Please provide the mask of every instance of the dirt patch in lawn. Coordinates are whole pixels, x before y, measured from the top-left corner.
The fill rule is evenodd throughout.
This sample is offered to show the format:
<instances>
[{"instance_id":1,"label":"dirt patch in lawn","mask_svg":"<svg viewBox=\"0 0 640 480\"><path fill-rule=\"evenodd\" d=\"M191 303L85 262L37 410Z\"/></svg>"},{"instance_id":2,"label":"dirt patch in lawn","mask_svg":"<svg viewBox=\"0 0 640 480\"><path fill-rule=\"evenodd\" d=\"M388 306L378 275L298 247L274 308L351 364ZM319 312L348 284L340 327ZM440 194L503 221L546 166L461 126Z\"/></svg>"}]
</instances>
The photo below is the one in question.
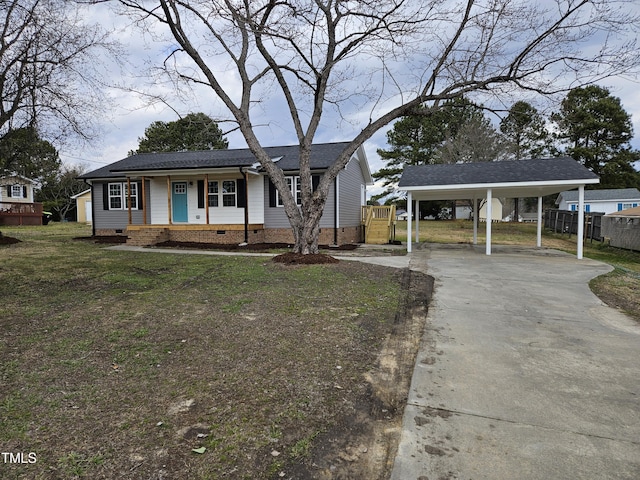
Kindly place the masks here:
<instances>
[{"instance_id":1,"label":"dirt patch in lawn","mask_svg":"<svg viewBox=\"0 0 640 480\"><path fill-rule=\"evenodd\" d=\"M317 438L310 452L310 456L290 469L293 473L285 478L326 480L335 479L365 479L378 480L387 479L393 466L402 427L402 417L408 394L418 348L426 323L428 304L433 288L433 278L416 272L405 269L401 281L405 294L394 319L394 327L382 346L375 368L365 374L370 388L358 399L353 415L342 417L335 426Z\"/></svg>"},{"instance_id":2,"label":"dirt patch in lawn","mask_svg":"<svg viewBox=\"0 0 640 480\"><path fill-rule=\"evenodd\" d=\"M20 240L12 237L5 236L0 233L0 245L10 245L15 244L20 242Z\"/></svg>"},{"instance_id":3,"label":"dirt patch in lawn","mask_svg":"<svg viewBox=\"0 0 640 480\"><path fill-rule=\"evenodd\" d=\"M292 253L290 252L273 257L273 262L282 263L288 265L297 265L326 264L337 263L340 261L329 255L323 254L308 254Z\"/></svg>"},{"instance_id":4,"label":"dirt patch in lawn","mask_svg":"<svg viewBox=\"0 0 640 480\"><path fill-rule=\"evenodd\" d=\"M121 235L113 235L109 236L94 236L78 237L74 237L73 240L84 241L90 242L98 244L122 244L126 243L128 237Z\"/></svg>"},{"instance_id":5,"label":"dirt patch in lawn","mask_svg":"<svg viewBox=\"0 0 640 480\"><path fill-rule=\"evenodd\" d=\"M232 251L240 252L244 251L251 252L262 252L287 249L291 249L293 245L285 243L263 243L241 244L222 244L194 242L188 242L166 241L154 245L155 247L164 248L198 249L209 250ZM330 250L341 251L351 251L358 248L358 244L343 244L345 245L333 246L324 245L319 248Z\"/></svg>"}]
</instances>

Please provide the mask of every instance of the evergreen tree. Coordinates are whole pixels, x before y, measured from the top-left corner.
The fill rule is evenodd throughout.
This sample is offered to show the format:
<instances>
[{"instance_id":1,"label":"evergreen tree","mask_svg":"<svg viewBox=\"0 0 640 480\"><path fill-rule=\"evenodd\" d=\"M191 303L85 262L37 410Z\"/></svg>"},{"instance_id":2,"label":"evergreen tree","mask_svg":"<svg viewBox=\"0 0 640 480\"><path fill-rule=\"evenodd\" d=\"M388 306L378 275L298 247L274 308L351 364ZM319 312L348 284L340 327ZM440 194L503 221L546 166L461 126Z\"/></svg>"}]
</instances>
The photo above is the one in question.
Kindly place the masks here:
<instances>
[{"instance_id":1,"label":"evergreen tree","mask_svg":"<svg viewBox=\"0 0 640 480\"><path fill-rule=\"evenodd\" d=\"M204 113L191 113L180 119L170 122L155 121L145 131L145 136L139 139L139 148L129 154L207 150L228 148L228 143L217 123Z\"/></svg>"},{"instance_id":2,"label":"evergreen tree","mask_svg":"<svg viewBox=\"0 0 640 480\"><path fill-rule=\"evenodd\" d=\"M464 121L453 135L448 136L438 151L437 156L438 163L459 163L490 162L504 158L505 146L503 139L493 126L488 118L487 119L479 108L472 116Z\"/></svg>"},{"instance_id":3,"label":"evergreen tree","mask_svg":"<svg viewBox=\"0 0 640 480\"><path fill-rule=\"evenodd\" d=\"M551 116L557 127L557 138L565 148L565 153L569 155L598 175L602 179L597 188L621 188L638 186L639 175L632 166L640 157L640 152L631 148L630 141L633 137L633 129L630 116L623 108L619 98L612 96L608 89L594 85L585 87L573 89L562 102L560 111Z\"/></svg>"},{"instance_id":4,"label":"evergreen tree","mask_svg":"<svg viewBox=\"0 0 640 480\"><path fill-rule=\"evenodd\" d=\"M463 127L474 119L484 119L481 108L463 98L446 102L438 108L425 109L423 114L407 116L400 119L387 134L387 142L390 147L389 150L378 149L378 153L382 160L386 162L386 166L373 174L374 179L384 180L384 185L387 189L387 193L391 193L399 180L405 165L421 165L449 162L453 154L442 153L443 148L448 143L452 146L453 139L457 138L458 134Z\"/></svg>"},{"instance_id":5,"label":"evergreen tree","mask_svg":"<svg viewBox=\"0 0 640 480\"><path fill-rule=\"evenodd\" d=\"M524 101L519 101L513 104L508 114L500 123L500 131L504 136L509 153L517 160L525 158L539 158L549 153L550 149L550 136L545 126L545 120L533 106Z\"/></svg>"},{"instance_id":6,"label":"evergreen tree","mask_svg":"<svg viewBox=\"0 0 640 480\"><path fill-rule=\"evenodd\" d=\"M27 127L8 131L0 140L0 175L15 173L34 180L42 184L46 183L50 178L54 178L60 170L61 164L58 152L54 146L49 142L40 138L35 128Z\"/></svg>"},{"instance_id":7,"label":"evergreen tree","mask_svg":"<svg viewBox=\"0 0 640 480\"><path fill-rule=\"evenodd\" d=\"M406 165L420 165L444 163L461 163L481 161L493 161L501 157L503 149L502 142L498 134L484 114L482 108L463 98L447 101L438 108L426 108L422 114L404 117L394 124L394 128L387 133L387 142L391 146L390 150L377 150L380 156L388 165L372 174L376 180L384 180L385 191L383 195L388 195L392 193ZM439 218L445 207L449 206L455 219L455 203L439 201L440 202L422 202L420 216L431 215ZM396 204L402 201L398 199L390 199Z\"/></svg>"}]
</instances>

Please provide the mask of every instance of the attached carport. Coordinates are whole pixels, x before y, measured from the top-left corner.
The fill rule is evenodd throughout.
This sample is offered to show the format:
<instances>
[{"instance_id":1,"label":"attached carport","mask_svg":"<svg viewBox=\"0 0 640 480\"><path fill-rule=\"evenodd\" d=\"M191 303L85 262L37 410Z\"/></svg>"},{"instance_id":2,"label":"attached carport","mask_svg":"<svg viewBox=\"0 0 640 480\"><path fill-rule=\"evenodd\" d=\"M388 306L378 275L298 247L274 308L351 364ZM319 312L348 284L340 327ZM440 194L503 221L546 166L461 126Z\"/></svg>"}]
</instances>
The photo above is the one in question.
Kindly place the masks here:
<instances>
[{"instance_id":1,"label":"attached carport","mask_svg":"<svg viewBox=\"0 0 640 480\"><path fill-rule=\"evenodd\" d=\"M399 183L399 189L407 192L407 211L408 215L407 232L407 251L412 252L412 214L414 202L434 200L469 200L473 201L474 219L474 244L477 244L478 214L478 201L486 198L487 218L492 219L491 203L493 198L520 198L537 197L537 246L541 247L542 219L542 197L549 195L578 188L579 192L579 216L577 242L577 259L583 258L584 194L585 185L599 183L599 177L570 157L481 163L418 165L405 167ZM486 221L486 255L491 255L491 221Z\"/></svg>"}]
</instances>

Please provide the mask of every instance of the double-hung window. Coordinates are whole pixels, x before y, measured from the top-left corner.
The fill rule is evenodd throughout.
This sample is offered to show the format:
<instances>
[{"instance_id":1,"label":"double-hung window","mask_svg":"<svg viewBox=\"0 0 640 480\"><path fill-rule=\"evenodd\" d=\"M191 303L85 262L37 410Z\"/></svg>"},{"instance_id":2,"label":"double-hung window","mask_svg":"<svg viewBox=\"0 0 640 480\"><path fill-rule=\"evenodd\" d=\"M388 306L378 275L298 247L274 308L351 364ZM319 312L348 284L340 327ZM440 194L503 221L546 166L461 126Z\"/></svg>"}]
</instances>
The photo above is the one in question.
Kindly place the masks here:
<instances>
[{"instance_id":1,"label":"double-hung window","mask_svg":"<svg viewBox=\"0 0 640 480\"><path fill-rule=\"evenodd\" d=\"M285 177L289 190L293 196L296 201L296 205L301 205L301 184L299 176L289 176ZM277 198L277 206L284 206L280 193L278 191Z\"/></svg>"},{"instance_id":2,"label":"double-hung window","mask_svg":"<svg viewBox=\"0 0 640 480\"><path fill-rule=\"evenodd\" d=\"M108 204L110 210L120 210L129 208L129 197L131 200L131 209L138 209L138 200L137 202L138 194L137 183L131 183L131 194L129 195L128 184L126 183L108 183Z\"/></svg>"},{"instance_id":3,"label":"double-hung window","mask_svg":"<svg viewBox=\"0 0 640 480\"><path fill-rule=\"evenodd\" d=\"M236 198L237 192L237 187L236 180L224 180L222 181L209 181L208 190L208 207L215 207L222 206L227 207L235 207L237 202Z\"/></svg>"},{"instance_id":4,"label":"double-hung window","mask_svg":"<svg viewBox=\"0 0 640 480\"><path fill-rule=\"evenodd\" d=\"M11 196L14 197L23 197L23 186L21 185L12 185Z\"/></svg>"}]
</instances>

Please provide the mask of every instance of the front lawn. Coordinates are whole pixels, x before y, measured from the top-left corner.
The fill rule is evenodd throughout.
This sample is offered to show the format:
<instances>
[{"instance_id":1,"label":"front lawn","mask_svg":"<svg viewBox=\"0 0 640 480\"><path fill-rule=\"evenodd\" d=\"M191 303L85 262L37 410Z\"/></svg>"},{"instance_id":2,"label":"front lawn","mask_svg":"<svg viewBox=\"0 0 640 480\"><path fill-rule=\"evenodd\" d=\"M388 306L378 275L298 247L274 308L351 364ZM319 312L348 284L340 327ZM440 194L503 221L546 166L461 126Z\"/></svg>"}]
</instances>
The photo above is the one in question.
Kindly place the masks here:
<instances>
[{"instance_id":1,"label":"front lawn","mask_svg":"<svg viewBox=\"0 0 640 480\"><path fill-rule=\"evenodd\" d=\"M327 432L368 432L358 421L376 402L368 380L378 366L378 356L392 332L399 331L396 315L406 300L401 271L343 260L337 264L285 267L263 257L235 257L109 251L91 242L71 238L90 234L88 227L74 224L56 224L43 227L2 227L2 234L20 239L21 243L0 246L0 323L2 330L0 349L0 451L24 454L24 462L0 462L0 477L32 479L247 478L290 478L292 472L312 468L310 459L319 442L331 443ZM402 413L401 405L390 405L379 418L397 421Z\"/></svg>"}]
</instances>

